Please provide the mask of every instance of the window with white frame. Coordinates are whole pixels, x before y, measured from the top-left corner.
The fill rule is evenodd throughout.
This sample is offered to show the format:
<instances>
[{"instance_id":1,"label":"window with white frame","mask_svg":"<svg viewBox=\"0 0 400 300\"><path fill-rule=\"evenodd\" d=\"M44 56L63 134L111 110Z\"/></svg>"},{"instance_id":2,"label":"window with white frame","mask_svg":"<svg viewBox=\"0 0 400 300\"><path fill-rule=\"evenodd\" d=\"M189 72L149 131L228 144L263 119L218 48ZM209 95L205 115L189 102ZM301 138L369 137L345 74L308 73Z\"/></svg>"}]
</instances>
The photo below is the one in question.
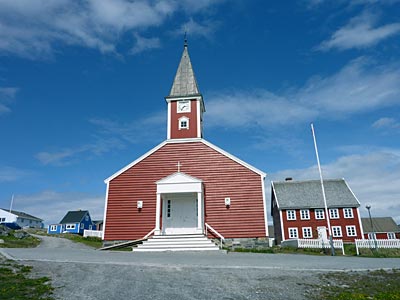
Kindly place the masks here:
<instances>
[{"instance_id":1,"label":"window with white frame","mask_svg":"<svg viewBox=\"0 0 400 300\"><path fill-rule=\"evenodd\" d=\"M342 233L341 226L332 226L332 233L333 237L342 237Z\"/></svg>"},{"instance_id":2,"label":"window with white frame","mask_svg":"<svg viewBox=\"0 0 400 300\"><path fill-rule=\"evenodd\" d=\"M289 238L291 239L298 238L298 228L288 228L289 232Z\"/></svg>"},{"instance_id":3,"label":"window with white frame","mask_svg":"<svg viewBox=\"0 0 400 300\"><path fill-rule=\"evenodd\" d=\"M75 227L76 229L75 224L67 224L66 227L66 229L75 229Z\"/></svg>"},{"instance_id":4,"label":"window with white frame","mask_svg":"<svg viewBox=\"0 0 400 300\"><path fill-rule=\"evenodd\" d=\"M300 210L300 215L302 220L309 220L310 218L310 213L308 209L304 209Z\"/></svg>"},{"instance_id":5,"label":"window with white frame","mask_svg":"<svg viewBox=\"0 0 400 300\"><path fill-rule=\"evenodd\" d=\"M353 218L353 209L351 208L343 208L344 218Z\"/></svg>"},{"instance_id":6,"label":"window with white frame","mask_svg":"<svg viewBox=\"0 0 400 300\"><path fill-rule=\"evenodd\" d=\"M357 236L356 230L356 226L346 226L346 228L347 236L350 237Z\"/></svg>"},{"instance_id":7,"label":"window with white frame","mask_svg":"<svg viewBox=\"0 0 400 300\"><path fill-rule=\"evenodd\" d=\"M180 117L178 121L179 123L179 130L184 129L189 129L189 118L185 117L181 117L181 119Z\"/></svg>"},{"instance_id":8,"label":"window with white frame","mask_svg":"<svg viewBox=\"0 0 400 300\"><path fill-rule=\"evenodd\" d=\"M388 232L387 234L387 238L390 239L396 239L396 236L394 232Z\"/></svg>"},{"instance_id":9,"label":"window with white frame","mask_svg":"<svg viewBox=\"0 0 400 300\"><path fill-rule=\"evenodd\" d=\"M302 228L303 234L303 238L310 238L314 237L312 235L312 228L310 227L304 227Z\"/></svg>"},{"instance_id":10,"label":"window with white frame","mask_svg":"<svg viewBox=\"0 0 400 300\"><path fill-rule=\"evenodd\" d=\"M318 219L323 219L325 218L324 214L324 210L322 209L315 209L315 218Z\"/></svg>"},{"instance_id":11,"label":"window with white frame","mask_svg":"<svg viewBox=\"0 0 400 300\"><path fill-rule=\"evenodd\" d=\"M294 210L287 210L287 220L296 220L296 211Z\"/></svg>"},{"instance_id":12,"label":"window with white frame","mask_svg":"<svg viewBox=\"0 0 400 300\"><path fill-rule=\"evenodd\" d=\"M376 234L374 233L368 233L368 239L372 240L375 239L376 239Z\"/></svg>"},{"instance_id":13,"label":"window with white frame","mask_svg":"<svg viewBox=\"0 0 400 300\"><path fill-rule=\"evenodd\" d=\"M329 209L329 214L331 219L339 219L339 210L336 208L332 209Z\"/></svg>"},{"instance_id":14,"label":"window with white frame","mask_svg":"<svg viewBox=\"0 0 400 300\"><path fill-rule=\"evenodd\" d=\"M50 231L57 231L57 225L51 225L50 227Z\"/></svg>"},{"instance_id":15,"label":"window with white frame","mask_svg":"<svg viewBox=\"0 0 400 300\"><path fill-rule=\"evenodd\" d=\"M0 222L5 222L6 218L4 217L5 218L0 218Z\"/></svg>"}]
</instances>

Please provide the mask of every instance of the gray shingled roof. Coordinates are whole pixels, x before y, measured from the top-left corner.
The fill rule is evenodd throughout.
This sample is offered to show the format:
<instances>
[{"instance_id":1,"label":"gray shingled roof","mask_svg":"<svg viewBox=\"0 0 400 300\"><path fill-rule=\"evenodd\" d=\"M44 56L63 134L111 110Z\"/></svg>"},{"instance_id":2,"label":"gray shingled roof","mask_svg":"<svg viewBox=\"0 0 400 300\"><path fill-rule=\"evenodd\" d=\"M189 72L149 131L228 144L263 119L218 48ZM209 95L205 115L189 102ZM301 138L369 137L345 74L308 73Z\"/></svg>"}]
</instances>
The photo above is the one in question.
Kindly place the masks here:
<instances>
[{"instance_id":1,"label":"gray shingled roof","mask_svg":"<svg viewBox=\"0 0 400 300\"><path fill-rule=\"evenodd\" d=\"M394 218L388 217L379 217L375 218L372 218L373 227L375 232L400 232L400 230L398 226L393 219ZM363 228L365 233L372 232L373 232L371 225L370 219L368 218L361 218Z\"/></svg>"},{"instance_id":2,"label":"gray shingled roof","mask_svg":"<svg viewBox=\"0 0 400 300\"><path fill-rule=\"evenodd\" d=\"M29 219L37 221L43 221L43 219L36 217L20 211L12 210L11 211L11 213L17 215L17 216L22 218ZM10 212L10 210L9 209L5 209L1 208L3 210L7 212Z\"/></svg>"},{"instance_id":3,"label":"gray shingled roof","mask_svg":"<svg viewBox=\"0 0 400 300\"><path fill-rule=\"evenodd\" d=\"M60 222L60 224L76 223L80 223L83 218L88 211L86 210L80 210L78 211L69 211Z\"/></svg>"},{"instance_id":4,"label":"gray shingled roof","mask_svg":"<svg viewBox=\"0 0 400 300\"><path fill-rule=\"evenodd\" d=\"M182 54L181 60L169 95L168 97L178 97L194 95L198 95L200 94L194 73L186 44L185 45L184 50Z\"/></svg>"},{"instance_id":5,"label":"gray shingled roof","mask_svg":"<svg viewBox=\"0 0 400 300\"><path fill-rule=\"evenodd\" d=\"M272 182L277 200L278 206L279 209L300 208L323 208L324 205L320 180L311 180L307 181L294 181ZM324 180L325 193L328 207L332 208L339 207L359 207L360 204L343 179L331 179L329 180Z\"/></svg>"}]
</instances>

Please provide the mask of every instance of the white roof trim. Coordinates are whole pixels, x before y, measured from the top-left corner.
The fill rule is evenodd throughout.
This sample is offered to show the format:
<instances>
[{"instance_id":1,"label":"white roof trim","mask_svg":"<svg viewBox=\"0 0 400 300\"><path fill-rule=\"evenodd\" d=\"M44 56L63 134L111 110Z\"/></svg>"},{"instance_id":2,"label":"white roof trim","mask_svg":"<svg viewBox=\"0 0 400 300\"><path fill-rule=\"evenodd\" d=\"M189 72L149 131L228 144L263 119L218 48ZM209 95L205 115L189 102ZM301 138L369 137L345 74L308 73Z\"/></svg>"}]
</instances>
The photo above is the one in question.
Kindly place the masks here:
<instances>
[{"instance_id":1,"label":"white roof trim","mask_svg":"<svg viewBox=\"0 0 400 300\"><path fill-rule=\"evenodd\" d=\"M167 141L165 141L161 143L134 161L118 171L103 181L106 183L110 182L110 181L124 172L141 161L155 152L166 144L167 144Z\"/></svg>"},{"instance_id":2,"label":"white roof trim","mask_svg":"<svg viewBox=\"0 0 400 300\"><path fill-rule=\"evenodd\" d=\"M158 145L134 161L118 171L103 181L106 183L110 182L110 181L138 163L152 154L167 144L178 143L203 142L202 143L208 146L223 155L238 163L265 178L267 174L256 168L250 165L236 157L207 141L201 138L194 138L190 139L170 139L163 142Z\"/></svg>"}]
</instances>

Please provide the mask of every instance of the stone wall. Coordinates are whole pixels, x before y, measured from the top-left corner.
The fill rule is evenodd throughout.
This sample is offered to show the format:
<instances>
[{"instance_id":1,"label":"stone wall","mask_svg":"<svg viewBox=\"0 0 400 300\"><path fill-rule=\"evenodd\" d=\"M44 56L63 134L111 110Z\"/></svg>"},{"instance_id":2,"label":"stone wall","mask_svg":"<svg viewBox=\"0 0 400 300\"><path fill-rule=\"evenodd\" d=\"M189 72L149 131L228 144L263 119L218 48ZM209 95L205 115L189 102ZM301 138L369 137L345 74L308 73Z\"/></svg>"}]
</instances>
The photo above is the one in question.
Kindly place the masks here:
<instances>
[{"instance_id":1,"label":"stone wall","mask_svg":"<svg viewBox=\"0 0 400 300\"><path fill-rule=\"evenodd\" d=\"M225 239L224 248L226 248L230 250L233 250L237 248L250 249L265 249L271 247L274 243L273 244L274 239L266 238L234 238L230 239ZM221 242L218 240L214 240L215 244L219 244Z\"/></svg>"}]
</instances>

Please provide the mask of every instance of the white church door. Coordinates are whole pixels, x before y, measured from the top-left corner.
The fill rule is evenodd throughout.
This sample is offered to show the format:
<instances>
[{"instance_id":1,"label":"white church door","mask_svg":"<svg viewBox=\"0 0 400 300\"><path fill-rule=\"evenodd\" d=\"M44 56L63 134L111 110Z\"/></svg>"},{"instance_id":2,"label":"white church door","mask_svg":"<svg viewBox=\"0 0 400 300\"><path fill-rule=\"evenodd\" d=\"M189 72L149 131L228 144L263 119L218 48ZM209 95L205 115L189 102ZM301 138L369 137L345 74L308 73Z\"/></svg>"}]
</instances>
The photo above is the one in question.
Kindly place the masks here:
<instances>
[{"instance_id":1,"label":"white church door","mask_svg":"<svg viewBox=\"0 0 400 300\"><path fill-rule=\"evenodd\" d=\"M197 233L197 193L182 193L180 194L168 194L164 195L163 199L163 234L190 234Z\"/></svg>"}]
</instances>

